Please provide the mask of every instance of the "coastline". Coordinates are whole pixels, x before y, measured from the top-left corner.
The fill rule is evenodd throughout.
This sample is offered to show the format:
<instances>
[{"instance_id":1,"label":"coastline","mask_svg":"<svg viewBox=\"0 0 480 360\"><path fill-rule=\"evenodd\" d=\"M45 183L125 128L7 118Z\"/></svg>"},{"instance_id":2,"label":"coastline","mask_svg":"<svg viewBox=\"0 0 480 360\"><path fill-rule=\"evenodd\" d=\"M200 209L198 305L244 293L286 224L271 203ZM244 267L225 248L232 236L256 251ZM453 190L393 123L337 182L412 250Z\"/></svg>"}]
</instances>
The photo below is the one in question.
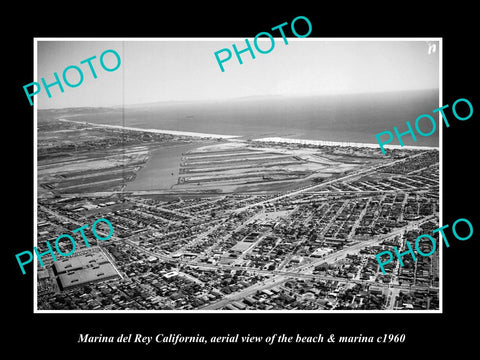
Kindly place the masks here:
<instances>
[{"instance_id":1,"label":"coastline","mask_svg":"<svg viewBox=\"0 0 480 360\"><path fill-rule=\"evenodd\" d=\"M92 123L81 121L70 120L63 118L58 118L59 121L75 123L93 126L110 128L119 129L126 129L124 130L143 132L161 134L166 134L180 136L185 136L206 138L223 139L229 139L238 138L242 136L228 135L212 134L193 132L178 131L172 130L149 129L145 129L139 128L129 127L118 125L113 125Z\"/></svg>"},{"instance_id":2,"label":"coastline","mask_svg":"<svg viewBox=\"0 0 480 360\"><path fill-rule=\"evenodd\" d=\"M81 121L77 121L63 118L58 118L59 121L75 123L99 127L122 129L133 131L180 136L198 137L202 138L225 139L235 139L242 138L242 136L236 135L229 135L213 134L193 132L169 130L151 129L147 129L131 127L126 127L119 125L100 124ZM257 142L295 144L319 146L359 147L368 148L377 148L379 147L378 143L368 143L346 142L319 140L300 139L277 137L267 137L263 138L250 139L253 142ZM390 149L421 150L439 150L439 147L421 146L386 144L383 148Z\"/></svg>"},{"instance_id":3,"label":"coastline","mask_svg":"<svg viewBox=\"0 0 480 360\"><path fill-rule=\"evenodd\" d=\"M325 146L355 147L377 148L379 147L378 143L365 143L347 142L343 142L320 140L292 139L288 138L276 137L268 137L266 138L252 139L252 142L262 142L277 143L300 144L304 145ZM419 146L415 146L405 145L407 146L385 144L383 148L395 149L418 150L439 150L439 147Z\"/></svg>"}]
</instances>

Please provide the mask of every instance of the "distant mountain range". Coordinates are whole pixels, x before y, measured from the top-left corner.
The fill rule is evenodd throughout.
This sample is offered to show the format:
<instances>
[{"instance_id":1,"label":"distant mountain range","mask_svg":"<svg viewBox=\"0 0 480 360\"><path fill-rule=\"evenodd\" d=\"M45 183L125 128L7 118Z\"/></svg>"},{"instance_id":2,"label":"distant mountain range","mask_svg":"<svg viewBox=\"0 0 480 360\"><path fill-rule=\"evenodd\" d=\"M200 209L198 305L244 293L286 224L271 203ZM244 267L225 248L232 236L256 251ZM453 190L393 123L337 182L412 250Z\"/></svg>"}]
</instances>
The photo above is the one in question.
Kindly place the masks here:
<instances>
[{"instance_id":1,"label":"distant mountain range","mask_svg":"<svg viewBox=\"0 0 480 360\"><path fill-rule=\"evenodd\" d=\"M315 97L319 100L349 98L354 97L358 99L366 99L378 96L399 95L402 93L417 93L434 92L438 93L438 89L427 89L423 90L414 90L396 91L376 93L350 94L314 95L304 95L288 96L279 94L277 95L253 95L228 99L191 100L179 100L159 101L144 103L120 105L108 107L77 107L57 109L40 109L40 111L47 111L52 114L65 114L74 112L78 114L83 114L103 112L120 111L123 109L149 109L165 107L186 106L198 107L197 106L217 104L220 105L254 103L263 102L266 104L271 104L277 102L288 103L292 101L296 102L303 99L307 101L312 101Z\"/></svg>"}]
</instances>

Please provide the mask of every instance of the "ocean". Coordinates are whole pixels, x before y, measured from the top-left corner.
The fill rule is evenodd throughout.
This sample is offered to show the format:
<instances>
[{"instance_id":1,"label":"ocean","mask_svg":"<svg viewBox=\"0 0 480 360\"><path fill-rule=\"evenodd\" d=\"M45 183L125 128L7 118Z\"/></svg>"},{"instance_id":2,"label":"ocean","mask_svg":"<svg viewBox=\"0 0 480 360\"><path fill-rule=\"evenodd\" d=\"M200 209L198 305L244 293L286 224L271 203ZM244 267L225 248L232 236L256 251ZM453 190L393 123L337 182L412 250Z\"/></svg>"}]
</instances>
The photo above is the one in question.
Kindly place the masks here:
<instances>
[{"instance_id":1,"label":"ocean","mask_svg":"<svg viewBox=\"0 0 480 360\"><path fill-rule=\"evenodd\" d=\"M100 124L121 125L138 128L183 131L227 135L236 135L250 139L269 137L279 137L300 139L366 143L376 143L375 134L387 130L393 131L395 125L400 132L407 131L406 120L414 127L415 119L422 114L429 114L433 116L432 111L440 106L438 90L421 90L383 93L297 97L270 96L258 97L249 97L228 101L186 102L168 102L104 109L100 112L77 113L61 114L63 118ZM434 114L437 121L437 130L430 137L423 137L417 134L417 142L413 141L410 135L403 137L405 145L426 146L439 146L438 114ZM429 132L432 126L425 119L421 124L422 131ZM390 144L399 144L396 139Z\"/></svg>"}]
</instances>

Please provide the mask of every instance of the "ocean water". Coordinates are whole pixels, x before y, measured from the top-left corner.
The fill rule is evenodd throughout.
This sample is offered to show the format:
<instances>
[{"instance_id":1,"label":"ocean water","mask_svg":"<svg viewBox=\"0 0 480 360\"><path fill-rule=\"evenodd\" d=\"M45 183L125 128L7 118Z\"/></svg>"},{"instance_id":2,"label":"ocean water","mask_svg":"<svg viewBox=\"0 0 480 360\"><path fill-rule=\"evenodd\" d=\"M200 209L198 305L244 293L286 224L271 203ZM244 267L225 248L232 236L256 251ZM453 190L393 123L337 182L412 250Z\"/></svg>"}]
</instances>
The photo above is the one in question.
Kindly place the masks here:
<instances>
[{"instance_id":1,"label":"ocean water","mask_svg":"<svg viewBox=\"0 0 480 360\"><path fill-rule=\"evenodd\" d=\"M288 98L280 96L262 97L251 97L228 101L155 103L146 105L113 109L99 113L77 114L72 120L104 124L122 125L140 128L185 131L229 135L238 135L245 138L280 137L303 139L367 143L376 143L375 134L386 130L393 131L395 125L401 133L407 130L406 120L414 127L415 119L422 114L431 114L437 121L437 130L430 137L423 137L417 134L417 142L413 141L410 135L403 137L405 145L428 146L439 146L438 114L433 115L432 110L440 107L438 90L422 90L410 91L354 95L296 97ZM420 124L421 131L428 133L433 127L425 118ZM396 137L392 144L398 144Z\"/></svg>"}]
</instances>

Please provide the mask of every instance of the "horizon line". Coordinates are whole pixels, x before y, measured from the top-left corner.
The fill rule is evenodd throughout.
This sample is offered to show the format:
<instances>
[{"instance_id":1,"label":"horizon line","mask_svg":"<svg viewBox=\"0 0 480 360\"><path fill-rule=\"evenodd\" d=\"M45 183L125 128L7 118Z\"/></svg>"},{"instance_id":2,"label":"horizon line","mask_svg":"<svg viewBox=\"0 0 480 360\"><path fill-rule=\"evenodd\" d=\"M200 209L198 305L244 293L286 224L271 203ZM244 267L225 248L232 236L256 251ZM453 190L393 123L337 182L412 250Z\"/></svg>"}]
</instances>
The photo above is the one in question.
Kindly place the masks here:
<instances>
[{"instance_id":1,"label":"horizon line","mask_svg":"<svg viewBox=\"0 0 480 360\"><path fill-rule=\"evenodd\" d=\"M53 108L41 108L37 106L37 110L52 110L73 109L96 108L105 108L112 109L128 107L158 105L162 104L201 103L217 103L242 100L260 98L296 98L340 96L364 95L379 94L383 94L403 92L432 91L440 91L440 88L423 88L419 89L409 89L393 90L362 92L341 93L307 94L267 94L247 95L243 96L217 99L210 98L206 99L174 100L162 100L136 103L96 106L77 106Z\"/></svg>"}]
</instances>

